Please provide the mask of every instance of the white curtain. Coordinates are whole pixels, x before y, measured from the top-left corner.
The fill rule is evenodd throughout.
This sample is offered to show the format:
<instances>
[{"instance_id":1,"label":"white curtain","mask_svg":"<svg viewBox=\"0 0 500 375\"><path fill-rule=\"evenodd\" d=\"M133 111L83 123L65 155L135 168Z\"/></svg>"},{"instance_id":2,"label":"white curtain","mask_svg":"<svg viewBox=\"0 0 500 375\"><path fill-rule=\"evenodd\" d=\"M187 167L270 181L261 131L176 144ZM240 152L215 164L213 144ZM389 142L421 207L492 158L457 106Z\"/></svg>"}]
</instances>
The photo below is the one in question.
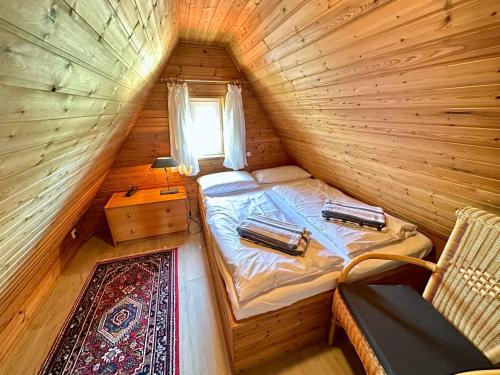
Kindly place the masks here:
<instances>
[{"instance_id":1,"label":"white curtain","mask_svg":"<svg viewBox=\"0 0 500 375\"><path fill-rule=\"evenodd\" d=\"M190 176L197 175L200 171L197 157L193 149L193 140L195 136L190 104L188 89L187 84L168 83L168 106L169 122L170 140L171 156L176 160L179 165L179 173Z\"/></svg>"},{"instance_id":2,"label":"white curtain","mask_svg":"<svg viewBox=\"0 0 500 375\"><path fill-rule=\"evenodd\" d=\"M245 134L245 121L242 102L241 87L232 84L228 84L228 91L226 97L224 112L224 123L223 132L225 157L223 165L234 170L238 170L244 168L247 164L246 157Z\"/></svg>"}]
</instances>

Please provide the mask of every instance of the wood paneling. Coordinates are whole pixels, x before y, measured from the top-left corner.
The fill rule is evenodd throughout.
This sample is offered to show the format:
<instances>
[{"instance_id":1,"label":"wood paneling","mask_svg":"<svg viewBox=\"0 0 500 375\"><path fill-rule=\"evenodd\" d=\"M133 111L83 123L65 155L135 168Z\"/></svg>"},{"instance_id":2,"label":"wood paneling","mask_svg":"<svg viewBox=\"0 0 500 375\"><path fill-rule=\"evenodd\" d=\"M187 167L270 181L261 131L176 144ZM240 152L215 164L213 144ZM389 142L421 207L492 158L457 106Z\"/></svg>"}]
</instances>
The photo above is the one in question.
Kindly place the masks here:
<instances>
[{"instance_id":1,"label":"wood paneling","mask_svg":"<svg viewBox=\"0 0 500 375\"><path fill-rule=\"evenodd\" d=\"M207 34L202 27L186 20L186 8L191 16L190 0L185 0L180 8L180 35L187 39L224 44L248 79L257 98L291 157L315 176L366 202L383 206L388 212L412 222L439 242L447 238L455 220L454 211L459 207L471 205L500 212L500 15L499 2L495 0L422 0L264 1L258 2L219 1L210 23L218 30ZM214 22L215 14L226 14L223 23ZM211 14L205 1L201 14Z\"/></svg>"},{"instance_id":2,"label":"wood paneling","mask_svg":"<svg viewBox=\"0 0 500 375\"><path fill-rule=\"evenodd\" d=\"M16 339L54 283L76 244L67 234L85 211L102 182L146 97L147 92L154 83L163 63L177 41L177 29L174 23L177 6L176 1L28 0L22 2L0 1L0 312L0 362Z\"/></svg>"},{"instance_id":3,"label":"wood paneling","mask_svg":"<svg viewBox=\"0 0 500 375\"><path fill-rule=\"evenodd\" d=\"M214 80L227 80L242 79L243 77L223 47L205 46L180 43L175 49L160 77L152 89L141 113L138 117L134 127L122 147L109 173L79 226L86 234L95 231L107 230L103 207L114 192L127 190L130 184L138 185L140 189L166 187L165 171L152 169L149 167L156 157L170 154L169 141L168 109L166 84L160 82L160 78L168 78ZM247 140L246 144L247 150L252 154L248 159L248 170L271 167L285 164L289 161L280 140L275 134L248 86L243 85L243 102L245 115ZM173 185L181 184L186 186L193 216L198 216L198 206L196 178L201 175L226 170L222 164L222 158L200 160L200 175L193 177L180 176L177 172L170 177ZM224 97L227 91L226 84L190 83L189 88L191 97Z\"/></svg>"},{"instance_id":4,"label":"wood paneling","mask_svg":"<svg viewBox=\"0 0 500 375\"><path fill-rule=\"evenodd\" d=\"M204 0L25 0L21 2L0 1L0 312L0 333L6 338L0 345L0 360L19 329L25 326L40 300L29 297L37 284L48 290L64 257L61 242L97 192L81 228L106 228L101 209L112 192L126 189L131 182L144 188L164 186L164 173L148 168L155 156L169 153L166 89L156 78L159 68L179 38L184 41L225 46L232 60L222 47L179 46L162 75L182 78L227 79L247 77L244 99L248 130L249 170L283 164L288 158L283 146L298 164L340 189L419 225L420 229L442 241L450 234L456 207L471 205L498 212L500 205L500 94L500 12L498 0ZM191 85L192 95L225 95L223 85ZM195 179L173 176L175 184L185 184L195 213L197 204ZM222 170L221 159L202 160L203 174Z\"/></svg>"}]
</instances>

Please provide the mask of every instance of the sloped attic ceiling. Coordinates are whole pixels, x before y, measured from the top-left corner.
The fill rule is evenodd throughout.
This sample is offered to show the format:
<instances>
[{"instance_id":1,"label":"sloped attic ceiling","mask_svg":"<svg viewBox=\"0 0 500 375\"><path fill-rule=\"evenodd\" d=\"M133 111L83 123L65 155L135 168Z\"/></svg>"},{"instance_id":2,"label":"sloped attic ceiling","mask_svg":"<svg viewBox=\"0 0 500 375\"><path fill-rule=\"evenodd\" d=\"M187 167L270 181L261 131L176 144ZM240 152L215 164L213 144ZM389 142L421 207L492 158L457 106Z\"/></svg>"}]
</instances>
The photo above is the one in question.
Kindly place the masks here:
<instances>
[{"instance_id":1,"label":"sloped attic ceiling","mask_svg":"<svg viewBox=\"0 0 500 375\"><path fill-rule=\"evenodd\" d=\"M310 1L298 0L277 1L233 0L207 1L183 0L179 12L180 39L225 45L247 77L257 98L285 145L290 156L314 175L367 202L382 206L393 214L418 224L421 230L443 240L448 236L455 220L454 212L458 207L470 205L498 212L500 205L500 99L500 2L493 0L327 0Z\"/></svg>"},{"instance_id":2,"label":"sloped attic ceiling","mask_svg":"<svg viewBox=\"0 0 500 375\"><path fill-rule=\"evenodd\" d=\"M24 0L18 1L0 1L0 306L0 332L9 324L26 321L23 308L16 316L14 309L20 309L18 301L29 295L35 286L54 277L48 270L59 261L61 240L71 229L100 185L130 126L130 121L138 110L165 59L177 41L175 23L176 3L163 1L103 0ZM3 335L2 345L12 339Z\"/></svg>"},{"instance_id":3,"label":"sloped attic ceiling","mask_svg":"<svg viewBox=\"0 0 500 375\"><path fill-rule=\"evenodd\" d=\"M178 39L193 42L224 45L242 69L293 159L313 174L370 203L379 204L392 213L419 224L420 228L442 239L447 236L454 221L454 209L468 204L496 211L500 205L499 162L500 3L496 0L129 0L24 0L20 2L0 0L0 311L0 332L14 318L25 321L22 314L15 315L13 298L25 298L40 281L50 279L49 267L58 261L60 241L77 220L100 185L159 69Z\"/></svg>"}]
</instances>

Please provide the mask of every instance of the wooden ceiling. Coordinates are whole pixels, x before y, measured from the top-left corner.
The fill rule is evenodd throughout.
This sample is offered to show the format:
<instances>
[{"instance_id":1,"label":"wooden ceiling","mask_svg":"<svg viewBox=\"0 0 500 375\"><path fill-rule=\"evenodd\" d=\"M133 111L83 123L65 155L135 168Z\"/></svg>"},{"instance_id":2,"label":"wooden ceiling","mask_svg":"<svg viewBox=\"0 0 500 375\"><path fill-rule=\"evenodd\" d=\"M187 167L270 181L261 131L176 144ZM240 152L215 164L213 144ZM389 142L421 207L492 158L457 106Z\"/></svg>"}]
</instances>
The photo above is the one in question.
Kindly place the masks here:
<instances>
[{"instance_id":1,"label":"wooden ceiling","mask_svg":"<svg viewBox=\"0 0 500 375\"><path fill-rule=\"evenodd\" d=\"M287 3L292 4L298 1L255 0L179 0L179 10L178 19L180 32L179 35L180 40L205 44L225 45L237 34L241 36L255 28L261 23L266 15L269 15L272 10L288 8Z\"/></svg>"},{"instance_id":2,"label":"wooden ceiling","mask_svg":"<svg viewBox=\"0 0 500 375\"><path fill-rule=\"evenodd\" d=\"M326 181L365 201L382 206L392 213L418 224L421 229L444 240L450 232L456 207L471 205L499 212L500 203L500 2L496 0L112 0L25 0L21 2L0 1L0 306L0 326L4 346L12 339L4 327L14 324L24 325L33 309L26 296L56 274L61 241L82 214L104 178L169 53L178 40L225 46L245 75L258 100L294 161Z\"/></svg>"},{"instance_id":3,"label":"wooden ceiling","mask_svg":"<svg viewBox=\"0 0 500 375\"><path fill-rule=\"evenodd\" d=\"M260 104L266 112L292 157L316 176L365 201L385 207L389 212L418 224L421 229L442 239L447 237L455 220L454 211L465 204L500 212L500 2L496 0L288 0L284 1L204 0L184 0L179 7L180 37L194 42L224 44L248 79Z\"/></svg>"}]
</instances>

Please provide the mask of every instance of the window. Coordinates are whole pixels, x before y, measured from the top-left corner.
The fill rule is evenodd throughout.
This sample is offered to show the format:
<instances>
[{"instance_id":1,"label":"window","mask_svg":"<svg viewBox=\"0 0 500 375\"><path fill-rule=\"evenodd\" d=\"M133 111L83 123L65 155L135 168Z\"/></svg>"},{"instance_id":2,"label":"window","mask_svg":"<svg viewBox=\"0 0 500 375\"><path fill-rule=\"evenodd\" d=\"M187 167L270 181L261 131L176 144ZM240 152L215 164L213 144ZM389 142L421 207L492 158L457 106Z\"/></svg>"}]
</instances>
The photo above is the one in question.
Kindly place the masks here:
<instances>
[{"instance_id":1,"label":"window","mask_svg":"<svg viewBox=\"0 0 500 375\"><path fill-rule=\"evenodd\" d=\"M195 151L198 158L220 156L224 156L222 117L222 98L191 98L190 101L195 133Z\"/></svg>"}]
</instances>

